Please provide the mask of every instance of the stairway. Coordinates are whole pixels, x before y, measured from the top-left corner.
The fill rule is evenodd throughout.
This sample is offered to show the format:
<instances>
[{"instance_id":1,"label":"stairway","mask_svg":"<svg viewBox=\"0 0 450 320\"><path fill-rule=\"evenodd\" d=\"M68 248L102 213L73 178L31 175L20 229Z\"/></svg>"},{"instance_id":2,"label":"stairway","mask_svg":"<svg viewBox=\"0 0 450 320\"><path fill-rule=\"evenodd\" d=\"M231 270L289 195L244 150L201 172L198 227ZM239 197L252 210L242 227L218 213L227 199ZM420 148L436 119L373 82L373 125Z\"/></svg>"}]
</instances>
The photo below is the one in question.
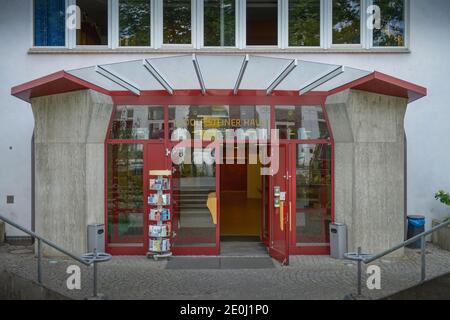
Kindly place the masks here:
<instances>
[{"instance_id":1,"label":"stairway","mask_svg":"<svg viewBox=\"0 0 450 320\"><path fill-rule=\"evenodd\" d=\"M209 210L206 205L209 193L214 192L215 187L201 186L189 186L183 188L178 197L179 214L180 228L210 228L212 223L211 215Z\"/></svg>"}]
</instances>

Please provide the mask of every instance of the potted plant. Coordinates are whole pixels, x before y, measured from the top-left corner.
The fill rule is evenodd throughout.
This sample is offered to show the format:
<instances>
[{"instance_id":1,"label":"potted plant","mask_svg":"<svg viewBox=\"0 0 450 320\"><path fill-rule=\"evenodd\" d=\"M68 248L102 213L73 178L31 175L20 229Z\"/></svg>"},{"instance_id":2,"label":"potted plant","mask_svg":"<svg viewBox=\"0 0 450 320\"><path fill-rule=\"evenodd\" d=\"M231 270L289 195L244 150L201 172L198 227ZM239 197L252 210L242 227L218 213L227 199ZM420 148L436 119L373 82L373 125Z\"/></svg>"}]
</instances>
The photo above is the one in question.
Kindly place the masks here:
<instances>
[{"instance_id":1,"label":"potted plant","mask_svg":"<svg viewBox=\"0 0 450 320\"><path fill-rule=\"evenodd\" d=\"M446 228L442 228L433 234L433 242L441 248L450 251L450 226ZM435 195L435 199L448 206L450 206L450 193L440 190ZM443 220L444 221L438 220L433 220L432 224L435 226L445 221L450 220L450 216Z\"/></svg>"}]
</instances>

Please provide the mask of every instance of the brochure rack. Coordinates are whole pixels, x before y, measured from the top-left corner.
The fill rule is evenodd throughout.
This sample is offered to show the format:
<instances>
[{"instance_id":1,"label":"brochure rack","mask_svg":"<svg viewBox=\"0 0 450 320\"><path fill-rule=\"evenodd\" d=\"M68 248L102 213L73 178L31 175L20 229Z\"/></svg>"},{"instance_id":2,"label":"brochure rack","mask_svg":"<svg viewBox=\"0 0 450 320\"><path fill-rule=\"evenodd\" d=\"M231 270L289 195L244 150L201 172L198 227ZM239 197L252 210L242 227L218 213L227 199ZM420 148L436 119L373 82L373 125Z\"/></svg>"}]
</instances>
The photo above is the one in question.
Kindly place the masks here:
<instances>
[{"instance_id":1,"label":"brochure rack","mask_svg":"<svg viewBox=\"0 0 450 320\"><path fill-rule=\"evenodd\" d=\"M156 261L159 258L167 258L172 256L171 248L172 244L172 223L171 200L171 170L150 170L149 175L149 185L148 206L149 210L148 215L148 227L149 243L147 257L153 257Z\"/></svg>"}]
</instances>

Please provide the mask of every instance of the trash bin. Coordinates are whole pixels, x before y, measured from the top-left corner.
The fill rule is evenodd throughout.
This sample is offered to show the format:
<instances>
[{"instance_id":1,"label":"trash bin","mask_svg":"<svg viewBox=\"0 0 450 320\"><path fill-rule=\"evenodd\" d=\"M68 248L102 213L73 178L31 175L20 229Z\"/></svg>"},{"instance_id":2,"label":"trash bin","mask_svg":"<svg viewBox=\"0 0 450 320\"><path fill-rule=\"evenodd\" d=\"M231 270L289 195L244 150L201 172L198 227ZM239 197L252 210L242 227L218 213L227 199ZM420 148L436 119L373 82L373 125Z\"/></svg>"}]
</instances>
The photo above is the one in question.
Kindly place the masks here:
<instances>
[{"instance_id":1,"label":"trash bin","mask_svg":"<svg viewBox=\"0 0 450 320\"><path fill-rule=\"evenodd\" d=\"M332 258L339 259L344 259L344 255L347 251L347 232L346 225L338 223L332 223L329 228L330 230L330 254Z\"/></svg>"},{"instance_id":2,"label":"trash bin","mask_svg":"<svg viewBox=\"0 0 450 320\"><path fill-rule=\"evenodd\" d=\"M90 224L92 225L88 225L88 252L94 252L94 250L99 253L104 253L105 251L105 229L104 224Z\"/></svg>"},{"instance_id":3,"label":"trash bin","mask_svg":"<svg viewBox=\"0 0 450 320\"><path fill-rule=\"evenodd\" d=\"M411 215L407 217L408 224L407 229L407 239L410 239L415 236L425 231L425 217L420 215ZM420 239L407 246L408 248L417 249L421 248L421 241Z\"/></svg>"}]
</instances>

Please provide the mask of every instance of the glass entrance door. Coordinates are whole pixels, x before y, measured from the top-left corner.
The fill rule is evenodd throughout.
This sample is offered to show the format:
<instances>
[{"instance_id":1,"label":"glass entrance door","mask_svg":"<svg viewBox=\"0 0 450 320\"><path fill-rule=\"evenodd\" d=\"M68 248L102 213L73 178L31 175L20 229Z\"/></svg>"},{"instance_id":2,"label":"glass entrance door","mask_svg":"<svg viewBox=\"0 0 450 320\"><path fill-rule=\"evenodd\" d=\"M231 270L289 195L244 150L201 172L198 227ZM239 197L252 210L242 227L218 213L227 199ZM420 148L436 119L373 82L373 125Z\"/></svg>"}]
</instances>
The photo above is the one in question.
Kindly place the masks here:
<instances>
[{"instance_id":1,"label":"glass entrance door","mask_svg":"<svg viewBox=\"0 0 450 320\"><path fill-rule=\"evenodd\" d=\"M174 208L174 243L173 252L176 254L219 254L220 250L219 231L219 197L220 193L219 188L219 165L206 163L202 158L203 149L179 147L172 146L172 155L176 160L172 161Z\"/></svg>"},{"instance_id":2,"label":"glass entrance door","mask_svg":"<svg viewBox=\"0 0 450 320\"><path fill-rule=\"evenodd\" d=\"M272 177L272 183L273 189L271 190L272 204L270 219L270 238L269 255L280 262L284 265L289 264L289 221L291 213L291 202L289 162L289 144L280 144L279 149L279 169Z\"/></svg>"}]
</instances>

